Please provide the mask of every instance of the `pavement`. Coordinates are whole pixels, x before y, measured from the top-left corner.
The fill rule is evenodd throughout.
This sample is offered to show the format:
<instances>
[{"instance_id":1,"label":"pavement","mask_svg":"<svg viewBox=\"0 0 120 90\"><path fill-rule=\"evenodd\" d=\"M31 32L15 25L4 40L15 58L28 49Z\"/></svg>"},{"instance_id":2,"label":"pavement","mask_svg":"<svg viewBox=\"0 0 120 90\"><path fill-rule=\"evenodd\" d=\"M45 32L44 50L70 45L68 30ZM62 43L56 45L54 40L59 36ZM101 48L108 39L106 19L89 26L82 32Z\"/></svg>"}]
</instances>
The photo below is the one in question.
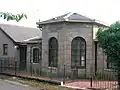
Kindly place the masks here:
<instances>
[{"instance_id":1,"label":"pavement","mask_svg":"<svg viewBox=\"0 0 120 90\"><path fill-rule=\"evenodd\" d=\"M17 82L6 80L0 79L0 90L43 90L45 89L41 89L38 87L34 87L24 84L19 83Z\"/></svg>"}]
</instances>

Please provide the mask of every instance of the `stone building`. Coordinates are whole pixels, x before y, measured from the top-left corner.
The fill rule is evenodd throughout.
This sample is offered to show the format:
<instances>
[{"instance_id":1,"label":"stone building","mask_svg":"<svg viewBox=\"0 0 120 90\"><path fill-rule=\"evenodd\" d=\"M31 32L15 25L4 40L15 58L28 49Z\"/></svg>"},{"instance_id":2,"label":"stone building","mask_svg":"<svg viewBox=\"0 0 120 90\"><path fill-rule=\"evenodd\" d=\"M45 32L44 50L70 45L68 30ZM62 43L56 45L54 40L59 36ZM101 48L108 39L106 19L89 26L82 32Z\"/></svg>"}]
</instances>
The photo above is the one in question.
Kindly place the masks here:
<instances>
[{"instance_id":1,"label":"stone building","mask_svg":"<svg viewBox=\"0 0 120 90\"><path fill-rule=\"evenodd\" d=\"M26 66L29 61L30 55L29 57L29 53L27 53L30 46L35 46L32 48L34 48L32 52L31 50L31 53L36 50L35 45L39 44L40 45L39 43L42 41L38 40L37 39L37 38L41 38L41 31L39 29L35 28L26 27L22 26L13 25L0 23L0 66L1 64L1 63L6 62L4 63L7 67L11 65L9 64L13 64L16 60L19 64L19 68L23 70L27 68ZM32 55L35 57L36 57L36 55Z\"/></svg>"},{"instance_id":2,"label":"stone building","mask_svg":"<svg viewBox=\"0 0 120 90\"><path fill-rule=\"evenodd\" d=\"M50 70L51 68L54 69L56 71L63 72L63 68L66 67L67 72L69 73L76 68L77 68L77 73L86 73L97 72L97 70L101 70L101 71L107 68L106 58L102 51L102 50L97 44L96 37L96 33L99 27L100 28L108 28L108 25L105 24L101 22L76 13L68 13L54 18L41 22L37 22L37 24L42 31L42 59L41 63L42 67L48 67ZM49 69L44 69L47 70Z\"/></svg>"},{"instance_id":3,"label":"stone building","mask_svg":"<svg viewBox=\"0 0 120 90\"><path fill-rule=\"evenodd\" d=\"M13 63L16 59L18 61L20 69L30 71L37 73L41 70L48 73L52 71L52 73L63 74L65 69L66 74L71 75L71 73L82 74L86 73L89 74L93 72L108 70L110 64L106 62L107 59L102 50L97 44L96 33L100 27L105 29L109 26L101 22L76 13L68 13L63 15L41 22L37 22L38 27L39 29L25 27L13 25L4 24L0 24L0 41L1 39L0 48L0 54L2 58L12 57L15 57L15 59L13 58ZM1 57L0 60L2 60Z\"/></svg>"},{"instance_id":4,"label":"stone building","mask_svg":"<svg viewBox=\"0 0 120 90\"><path fill-rule=\"evenodd\" d=\"M33 72L34 70L36 72L39 68L40 70L42 58L41 56L42 54L42 38L40 37L35 37L33 38L32 38L28 40L25 42L23 43L27 43L27 65L26 63L27 67L27 71L30 71L31 69L31 63L32 65Z\"/></svg>"}]
</instances>

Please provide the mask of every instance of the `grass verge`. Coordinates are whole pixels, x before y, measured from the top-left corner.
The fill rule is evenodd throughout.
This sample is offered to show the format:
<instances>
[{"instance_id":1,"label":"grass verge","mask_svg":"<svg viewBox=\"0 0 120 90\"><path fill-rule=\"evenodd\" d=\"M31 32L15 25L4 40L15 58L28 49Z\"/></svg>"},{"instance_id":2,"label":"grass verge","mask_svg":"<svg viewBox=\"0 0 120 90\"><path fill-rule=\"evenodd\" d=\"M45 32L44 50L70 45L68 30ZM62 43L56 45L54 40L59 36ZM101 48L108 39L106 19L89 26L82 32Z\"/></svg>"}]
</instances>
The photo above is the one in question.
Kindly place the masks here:
<instances>
[{"instance_id":1,"label":"grass verge","mask_svg":"<svg viewBox=\"0 0 120 90\"><path fill-rule=\"evenodd\" d=\"M49 90L75 90L75 89L64 87L57 85L46 83L40 82L33 80L29 80L25 79L17 78L17 81L21 83L27 84L33 86L43 88Z\"/></svg>"},{"instance_id":2,"label":"grass verge","mask_svg":"<svg viewBox=\"0 0 120 90\"><path fill-rule=\"evenodd\" d=\"M27 84L31 86L40 87L41 89L50 90L77 90L72 88L63 87L59 85L57 85L50 83L42 82L34 80L28 79L17 77L13 78L13 76L9 76L3 75L1 76L3 80L4 79L5 79L18 82L23 84Z\"/></svg>"}]
</instances>

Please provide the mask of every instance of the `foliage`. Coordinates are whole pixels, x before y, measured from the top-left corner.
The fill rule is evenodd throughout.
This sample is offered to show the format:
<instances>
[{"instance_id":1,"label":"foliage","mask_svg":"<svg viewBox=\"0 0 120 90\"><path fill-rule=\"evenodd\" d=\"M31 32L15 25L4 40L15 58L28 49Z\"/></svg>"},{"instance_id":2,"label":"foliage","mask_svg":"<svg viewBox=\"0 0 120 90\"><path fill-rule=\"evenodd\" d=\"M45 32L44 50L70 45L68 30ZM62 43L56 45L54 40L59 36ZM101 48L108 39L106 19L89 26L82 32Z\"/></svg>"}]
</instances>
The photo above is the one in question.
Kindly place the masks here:
<instances>
[{"instance_id":1,"label":"foliage","mask_svg":"<svg viewBox=\"0 0 120 90\"><path fill-rule=\"evenodd\" d=\"M105 54L109 57L109 61L107 62L113 63L115 69L119 71L120 71L120 66L119 68L120 64L120 22L117 22L113 24L106 30L99 29L97 36L98 42L100 46L100 48L101 46Z\"/></svg>"},{"instance_id":2,"label":"foliage","mask_svg":"<svg viewBox=\"0 0 120 90\"><path fill-rule=\"evenodd\" d=\"M114 68L117 72L118 79L119 81L118 82L120 86L120 22L115 22L117 23L112 24L109 28L105 30L101 29L98 30L97 36L98 42L100 46L100 48L101 46L104 52L109 58L108 62L113 64L113 70Z\"/></svg>"},{"instance_id":3,"label":"foliage","mask_svg":"<svg viewBox=\"0 0 120 90\"><path fill-rule=\"evenodd\" d=\"M6 21L14 20L18 22L22 19L25 18L27 19L27 15L22 13L23 14L17 14L15 15L11 13L5 12L7 13L3 12L0 12L0 17L4 17L2 18L8 20Z\"/></svg>"}]
</instances>

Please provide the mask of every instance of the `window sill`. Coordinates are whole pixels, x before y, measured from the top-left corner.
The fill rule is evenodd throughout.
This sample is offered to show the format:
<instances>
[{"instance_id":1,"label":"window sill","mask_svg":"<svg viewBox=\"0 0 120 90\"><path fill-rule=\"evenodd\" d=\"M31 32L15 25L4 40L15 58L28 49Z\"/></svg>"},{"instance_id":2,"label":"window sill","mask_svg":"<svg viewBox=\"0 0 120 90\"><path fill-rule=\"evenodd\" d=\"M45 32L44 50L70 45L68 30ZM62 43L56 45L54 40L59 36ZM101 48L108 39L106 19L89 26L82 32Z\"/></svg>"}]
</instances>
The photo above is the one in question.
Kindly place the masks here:
<instances>
[{"instance_id":1,"label":"window sill","mask_svg":"<svg viewBox=\"0 0 120 90\"><path fill-rule=\"evenodd\" d=\"M57 69L57 67L48 67L49 69L53 68L51 69Z\"/></svg>"},{"instance_id":2,"label":"window sill","mask_svg":"<svg viewBox=\"0 0 120 90\"><path fill-rule=\"evenodd\" d=\"M31 63L34 64L40 64L38 63Z\"/></svg>"},{"instance_id":3,"label":"window sill","mask_svg":"<svg viewBox=\"0 0 120 90\"><path fill-rule=\"evenodd\" d=\"M113 71L115 70L109 69L104 69L104 71Z\"/></svg>"},{"instance_id":4,"label":"window sill","mask_svg":"<svg viewBox=\"0 0 120 90\"><path fill-rule=\"evenodd\" d=\"M86 67L84 66L80 66L82 67L76 67L78 68L72 67L70 68L74 69L86 69Z\"/></svg>"}]
</instances>

